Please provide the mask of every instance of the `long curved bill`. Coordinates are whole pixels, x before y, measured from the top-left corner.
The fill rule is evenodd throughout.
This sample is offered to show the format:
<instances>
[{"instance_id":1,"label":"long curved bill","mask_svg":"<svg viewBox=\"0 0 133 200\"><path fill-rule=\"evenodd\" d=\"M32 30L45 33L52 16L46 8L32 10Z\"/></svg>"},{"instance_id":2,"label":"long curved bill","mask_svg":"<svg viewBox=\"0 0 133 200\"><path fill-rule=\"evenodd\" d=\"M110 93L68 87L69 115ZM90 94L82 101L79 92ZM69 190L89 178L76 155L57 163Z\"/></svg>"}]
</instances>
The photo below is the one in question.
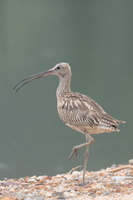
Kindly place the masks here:
<instances>
[{"instance_id":1,"label":"long curved bill","mask_svg":"<svg viewBox=\"0 0 133 200\"><path fill-rule=\"evenodd\" d=\"M34 80L45 76L52 75L53 75L53 71L55 70L51 69L49 70L35 74L31 75L32 76L27 77L14 86L13 90L14 88L16 91L16 92L22 87L28 83Z\"/></svg>"}]
</instances>

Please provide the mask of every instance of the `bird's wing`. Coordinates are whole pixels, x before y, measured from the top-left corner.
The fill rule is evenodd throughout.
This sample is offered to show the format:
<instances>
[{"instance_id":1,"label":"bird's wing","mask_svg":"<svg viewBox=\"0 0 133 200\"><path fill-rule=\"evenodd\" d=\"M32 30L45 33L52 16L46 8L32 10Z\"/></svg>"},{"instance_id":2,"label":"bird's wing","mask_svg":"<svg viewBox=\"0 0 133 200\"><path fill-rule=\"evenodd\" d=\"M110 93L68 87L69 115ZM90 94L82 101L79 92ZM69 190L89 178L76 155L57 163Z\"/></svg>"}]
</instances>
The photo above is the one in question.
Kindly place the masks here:
<instances>
[{"instance_id":1,"label":"bird's wing","mask_svg":"<svg viewBox=\"0 0 133 200\"><path fill-rule=\"evenodd\" d=\"M106 113L101 106L89 97L85 95L82 95L78 93L71 93L73 94L69 94L69 96L64 96L61 102L61 106L59 106L58 111L60 116L64 123L71 125L78 126L86 126L84 125L95 126L105 124L113 125L117 125L121 122L120 121L115 119Z\"/></svg>"}]
</instances>

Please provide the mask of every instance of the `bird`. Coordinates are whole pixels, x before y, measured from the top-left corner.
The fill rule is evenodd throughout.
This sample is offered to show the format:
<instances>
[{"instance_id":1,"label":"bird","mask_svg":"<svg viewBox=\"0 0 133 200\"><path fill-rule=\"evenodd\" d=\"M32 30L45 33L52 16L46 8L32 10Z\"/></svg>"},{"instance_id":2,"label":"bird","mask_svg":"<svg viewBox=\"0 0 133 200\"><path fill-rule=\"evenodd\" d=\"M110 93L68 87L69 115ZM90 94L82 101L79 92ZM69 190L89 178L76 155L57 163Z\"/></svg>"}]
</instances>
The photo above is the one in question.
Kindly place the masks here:
<instances>
[{"instance_id":1,"label":"bird","mask_svg":"<svg viewBox=\"0 0 133 200\"><path fill-rule=\"evenodd\" d=\"M77 131L82 133L85 137L86 138L86 142L82 144L74 146L70 154L69 159L73 157L73 156L77 157L78 153L78 150L83 147L87 148L86 149L84 155L84 159L83 172L81 184L85 186L85 177L88 159L89 157L89 147L94 141L93 137L91 135L95 134L99 134L105 132L118 132L120 131L117 126L121 123L125 123L125 121L118 120L114 118L105 112L103 108L95 101L90 97L80 93L76 92L72 92L70 87L71 85L71 80L72 74L70 65L67 63L63 62L57 64L52 68L48 70L35 74L32 75L24 79L17 84L14 88L17 91L22 87L28 83L36 79L46 76L51 75L55 75L59 77L59 84L56 91L57 105L57 110L60 118L63 122L65 124L71 128Z\"/></svg>"}]
</instances>

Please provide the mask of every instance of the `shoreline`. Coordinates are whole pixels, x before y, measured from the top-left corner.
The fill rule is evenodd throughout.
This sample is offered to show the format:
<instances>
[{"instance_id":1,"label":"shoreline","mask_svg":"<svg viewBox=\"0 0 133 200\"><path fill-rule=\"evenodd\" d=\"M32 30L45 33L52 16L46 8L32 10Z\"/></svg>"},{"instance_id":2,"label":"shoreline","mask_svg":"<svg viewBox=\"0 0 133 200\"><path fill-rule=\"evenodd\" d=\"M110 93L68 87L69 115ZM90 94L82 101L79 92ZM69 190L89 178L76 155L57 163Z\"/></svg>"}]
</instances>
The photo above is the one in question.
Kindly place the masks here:
<instances>
[{"instance_id":1,"label":"shoreline","mask_svg":"<svg viewBox=\"0 0 133 200\"><path fill-rule=\"evenodd\" d=\"M51 200L62 199L68 199L75 200L73 199L86 200L129 200L133 199L133 160L130 160L128 165L119 165L116 167L111 167L97 171L86 172L85 180L86 184L83 186L80 185L82 178L82 171L75 171L75 168L68 173L64 174L59 174L55 176L46 176L48 175L40 176L35 176L16 179L5 179L0 181L0 200L46 200L53 199Z\"/></svg>"}]
</instances>

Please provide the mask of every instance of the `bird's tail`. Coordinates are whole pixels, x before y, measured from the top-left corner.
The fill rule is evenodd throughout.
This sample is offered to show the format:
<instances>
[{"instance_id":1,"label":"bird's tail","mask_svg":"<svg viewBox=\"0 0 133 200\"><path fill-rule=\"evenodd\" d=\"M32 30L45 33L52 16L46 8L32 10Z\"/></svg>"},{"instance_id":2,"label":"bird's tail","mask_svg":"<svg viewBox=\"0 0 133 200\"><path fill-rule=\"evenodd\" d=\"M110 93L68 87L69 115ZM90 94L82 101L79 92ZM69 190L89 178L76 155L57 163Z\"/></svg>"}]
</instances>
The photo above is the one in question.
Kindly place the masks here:
<instances>
[{"instance_id":1,"label":"bird's tail","mask_svg":"<svg viewBox=\"0 0 133 200\"><path fill-rule=\"evenodd\" d=\"M119 125L121 123L127 123L124 121L118 120Z\"/></svg>"}]
</instances>

